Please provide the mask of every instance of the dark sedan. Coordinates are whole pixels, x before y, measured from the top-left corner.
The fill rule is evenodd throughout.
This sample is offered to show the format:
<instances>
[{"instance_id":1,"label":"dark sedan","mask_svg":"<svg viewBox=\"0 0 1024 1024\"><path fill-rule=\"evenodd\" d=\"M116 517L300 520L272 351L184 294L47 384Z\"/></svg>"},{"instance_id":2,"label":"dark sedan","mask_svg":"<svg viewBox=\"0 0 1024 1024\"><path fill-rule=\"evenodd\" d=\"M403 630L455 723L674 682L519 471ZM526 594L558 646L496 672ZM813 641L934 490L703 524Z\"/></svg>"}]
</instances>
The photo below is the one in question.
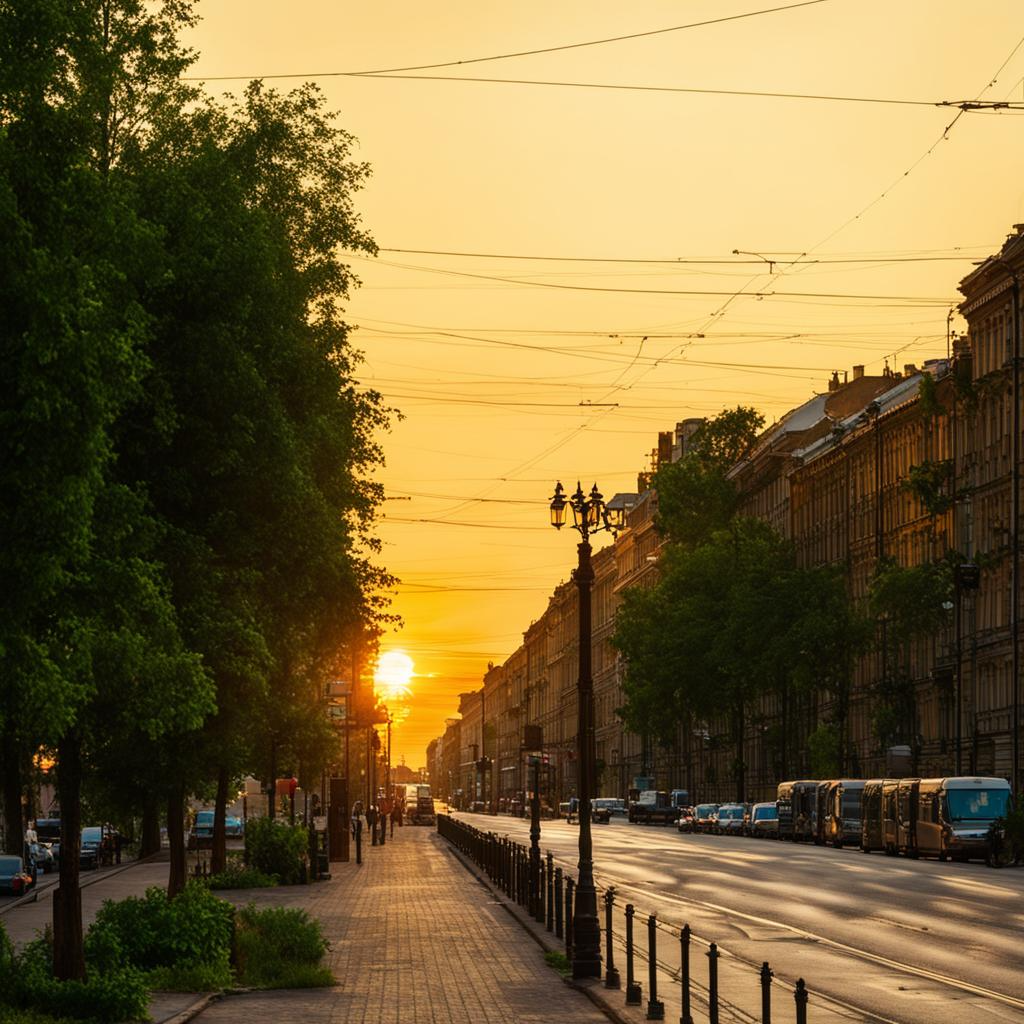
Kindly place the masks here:
<instances>
[{"instance_id":1,"label":"dark sedan","mask_svg":"<svg viewBox=\"0 0 1024 1024\"><path fill-rule=\"evenodd\" d=\"M0 893L18 896L22 895L28 891L34 883L32 875L26 871L21 857L5 854L0 856Z\"/></svg>"}]
</instances>

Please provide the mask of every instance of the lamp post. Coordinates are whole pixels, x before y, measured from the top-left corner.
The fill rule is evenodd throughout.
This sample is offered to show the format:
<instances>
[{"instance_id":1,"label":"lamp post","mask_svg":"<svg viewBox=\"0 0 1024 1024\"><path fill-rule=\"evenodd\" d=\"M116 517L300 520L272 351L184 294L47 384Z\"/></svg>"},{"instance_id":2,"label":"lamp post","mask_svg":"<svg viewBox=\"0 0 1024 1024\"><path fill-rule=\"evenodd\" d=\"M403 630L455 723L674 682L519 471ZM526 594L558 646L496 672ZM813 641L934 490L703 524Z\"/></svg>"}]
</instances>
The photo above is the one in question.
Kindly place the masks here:
<instances>
[{"instance_id":1,"label":"lamp post","mask_svg":"<svg viewBox=\"0 0 1024 1024\"><path fill-rule=\"evenodd\" d=\"M622 510L609 510L595 484L587 496L579 484L574 494L567 498L559 481L550 504L551 525L558 529L565 525L567 506L572 512L573 526L581 535L578 551L578 565L573 575L578 589L578 618L579 622L577 750L579 813L579 860L573 919L573 949L572 974L574 979L601 977L600 929L594 880L591 826L591 803L595 786L595 749L593 683L591 671L591 590L594 577L591 561L590 534L605 530L615 533L622 525Z\"/></svg>"}]
</instances>

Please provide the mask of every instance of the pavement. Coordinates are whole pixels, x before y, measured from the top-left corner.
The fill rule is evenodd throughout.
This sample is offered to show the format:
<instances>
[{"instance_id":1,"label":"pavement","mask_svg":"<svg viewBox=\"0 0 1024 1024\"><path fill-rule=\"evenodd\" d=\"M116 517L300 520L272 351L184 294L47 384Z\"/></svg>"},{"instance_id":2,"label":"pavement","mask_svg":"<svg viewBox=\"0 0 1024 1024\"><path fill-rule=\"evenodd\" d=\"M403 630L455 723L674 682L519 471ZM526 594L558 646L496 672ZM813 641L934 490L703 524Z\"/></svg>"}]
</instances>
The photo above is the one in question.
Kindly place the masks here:
<instances>
[{"instance_id":1,"label":"pavement","mask_svg":"<svg viewBox=\"0 0 1024 1024\"><path fill-rule=\"evenodd\" d=\"M189 993L156 994L149 1009L155 1024L262 1024L317 1021L369 1024L585 1024L607 1024L608 1015L545 963L541 943L527 932L504 896L486 887L432 827L399 827L384 846L363 848L363 865L332 863L332 879L307 886L220 892L237 905L302 907L319 920L331 945L327 960L339 984L323 989L233 993L220 997ZM139 864L96 881L83 890L83 919L87 926L104 900L141 894L150 885L166 885L167 863ZM0 918L14 941L25 942L50 921L53 906L46 893L37 902L19 906Z\"/></svg>"}]
</instances>

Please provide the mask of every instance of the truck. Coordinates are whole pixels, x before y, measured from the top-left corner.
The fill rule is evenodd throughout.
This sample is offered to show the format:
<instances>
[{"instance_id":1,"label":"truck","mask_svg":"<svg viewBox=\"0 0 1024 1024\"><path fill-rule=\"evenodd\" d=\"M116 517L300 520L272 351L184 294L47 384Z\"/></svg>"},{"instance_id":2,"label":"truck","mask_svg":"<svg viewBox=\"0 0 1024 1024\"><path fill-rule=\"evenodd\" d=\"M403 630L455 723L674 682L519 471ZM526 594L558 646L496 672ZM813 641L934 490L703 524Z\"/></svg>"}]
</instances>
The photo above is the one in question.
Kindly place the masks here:
<instances>
[{"instance_id":1,"label":"truck","mask_svg":"<svg viewBox=\"0 0 1024 1024\"><path fill-rule=\"evenodd\" d=\"M660 823L668 825L674 823L679 815L679 808L673 805L670 795L664 791L647 790L640 792L638 798L630 804L628 812L628 821L645 824Z\"/></svg>"},{"instance_id":2,"label":"truck","mask_svg":"<svg viewBox=\"0 0 1024 1024\"><path fill-rule=\"evenodd\" d=\"M419 824L434 825L436 821L436 814L430 786L426 784L406 786L406 817L410 824Z\"/></svg>"}]
</instances>

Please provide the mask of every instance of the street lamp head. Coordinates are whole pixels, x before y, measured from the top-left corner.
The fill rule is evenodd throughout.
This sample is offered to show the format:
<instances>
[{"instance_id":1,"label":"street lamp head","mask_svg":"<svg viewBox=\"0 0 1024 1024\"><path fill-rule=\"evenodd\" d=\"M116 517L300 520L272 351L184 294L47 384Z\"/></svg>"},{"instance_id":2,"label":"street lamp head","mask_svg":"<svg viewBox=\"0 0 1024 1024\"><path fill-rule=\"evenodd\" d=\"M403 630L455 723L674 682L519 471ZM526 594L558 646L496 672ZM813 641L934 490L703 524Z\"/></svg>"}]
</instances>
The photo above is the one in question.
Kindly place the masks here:
<instances>
[{"instance_id":1,"label":"street lamp head","mask_svg":"<svg viewBox=\"0 0 1024 1024\"><path fill-rule=\"evenodd\" d=\"M582 530L589 527L589 510L586 497L578 480L577 488L570 500L570 506L573 512L574 526L577 530Z\"/></svg>"},{"instance_id":2,"label":"street lamp head","mask_svg":"<svg viewBox=\"0 0 1024 1024\"><path fill-rule=\"evenodd\" d=\"M564 490L562 485L559 480L556 484L555 491L550 504L551 525L560 531L565 522L565 510L567 502L564 496Z\"/></svg>"}]
</instances>

